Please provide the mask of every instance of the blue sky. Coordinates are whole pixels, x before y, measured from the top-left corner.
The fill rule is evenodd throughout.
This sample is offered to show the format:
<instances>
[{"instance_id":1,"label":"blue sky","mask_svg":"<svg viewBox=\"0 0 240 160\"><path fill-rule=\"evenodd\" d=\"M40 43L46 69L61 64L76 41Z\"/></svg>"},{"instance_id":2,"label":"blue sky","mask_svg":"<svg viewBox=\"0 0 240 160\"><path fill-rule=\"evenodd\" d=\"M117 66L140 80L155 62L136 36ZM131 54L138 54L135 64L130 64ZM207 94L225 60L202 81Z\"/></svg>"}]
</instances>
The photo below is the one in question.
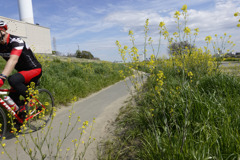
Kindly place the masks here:
<instances>
[{"instance_id":1,"label":"blue sky","mask_svg":"<svg viewBox=\"0 0 240 160\"><path fill-rule=\"evenodd\" d=\"M204 40L206 36L210 35L214 37L215 34L222 35L225 33L232 35L232 39L236 44L235 51L240 51L240 28L236 27L238 20L233 14L240 11L240 4L239 0L32 0L34 13L34 21L42 26L50 28L51 32L51 37L56 39L56 49L64 54L73 53L78 49L90 51L94 56L104 60L110 61L121 60L118 50L115 44L117 39L121 44L131 46L128 34L128 30L133 30L135 37L137 46L141 55L144 42L144 27L145 21L148 17L150 28L149 35L154 39L153 44L157 46L159 37L158 30L159 22L164 21L171 34L177 31L173 16L176 10L180 10L185 3L188 7L188 25L192 30L198 27L200 31L196 44L200 46L204 45ZM0 15L6 17L19 20L18 0L12 0L10 1L2 1L1 6ZM167 42L162 40L160 56L167 56ZM147 58L152 54L150 47L148 50Z\"/></svg>"}]
</instances>

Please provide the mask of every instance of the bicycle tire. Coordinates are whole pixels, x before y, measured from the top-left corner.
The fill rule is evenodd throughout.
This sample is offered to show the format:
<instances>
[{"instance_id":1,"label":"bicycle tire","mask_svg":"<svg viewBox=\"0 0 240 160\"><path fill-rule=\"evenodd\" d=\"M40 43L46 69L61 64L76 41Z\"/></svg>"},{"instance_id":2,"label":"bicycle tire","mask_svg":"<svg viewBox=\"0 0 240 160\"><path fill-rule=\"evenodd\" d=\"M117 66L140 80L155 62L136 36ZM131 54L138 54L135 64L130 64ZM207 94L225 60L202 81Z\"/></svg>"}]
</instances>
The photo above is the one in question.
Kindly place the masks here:
<instances>
[{"instance_id":1,"label":"bicycle tire","mask_svg":"<svg viewBox=\"0 0 240 160\"><path fill-rule=\"evenodd\" d=\"M45 106L46 104L47 103L48 103L47 108L48 109L44 110L43 114L41 114L33 118L28 120L27 122L28 126L31 130L36 131L46 126L47 124L50 120L52 116L53 112L54 103L54 99L51 93L51 92L46 89L40 89L38 90L39 94L37 96L37 101L38 99L40 103L36 104L37 105L36 108L41 108L41 104Z\"/></svg>"},{"instance_id":2,"label":"bicycle tire","mask_svg":"<svg viewBox=\"0 0 240 160\"><path fill-rule=\"evenodd\" d=\"M7 128L7 120L6 115L3 109L1 107L0 110L0 142L4 136L5 136Z\"/></svg>"}]
</instances>

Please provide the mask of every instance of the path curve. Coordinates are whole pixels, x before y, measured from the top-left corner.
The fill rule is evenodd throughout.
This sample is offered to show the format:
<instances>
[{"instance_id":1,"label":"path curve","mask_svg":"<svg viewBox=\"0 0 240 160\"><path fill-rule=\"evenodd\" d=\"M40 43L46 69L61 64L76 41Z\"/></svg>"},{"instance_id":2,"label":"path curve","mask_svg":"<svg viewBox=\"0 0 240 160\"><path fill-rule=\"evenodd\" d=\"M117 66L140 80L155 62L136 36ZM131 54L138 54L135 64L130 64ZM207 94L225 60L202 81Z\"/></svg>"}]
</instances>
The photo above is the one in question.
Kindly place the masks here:
<instances>
[{"instance_id":1,"label":"path curve","mask_svg":"<svg viewBox=\"0 0 240 160\"><path fill-rule=\"evenodd\" d=\"M109 121L115 120L119 110L130 96L130 92L132 89L130 80L126 78L126 81L121 81L87 97L78 101L74 104L73 109L76 113L71 117L73 123L77 120L78 116L80 116L81 122L87 121L92 122L93 118L95 118L94 131L91 137L96 138L96 141L90 145L86 153L85 159L89 160L96 159L96 143L102 140L100 139L106 135L106 127ZM57 111L56 116L53 121L53 130L51 135L56 138L59 132L60 122L62 122L61 134L63 134L67 127L69 114L69 110L71 109L71 105L67 107L63 107ZM26 160L30 159L19 145L18 149L17 154L15 149L16 147L16 138L9 138L9 135L8 138L2 142L6 144L5 148L11 155L13 159L17 159L15 155L18 155L18 158ZM79 130L77 129L83 125L79 123L79 124L68 137L64 142L62 146L62 151L66 152L67 148L72 148L73 144L72 140L77 139L79 135ZM0 148L0 159L3 160L7 160L9 159L6 154L1 154L4 149ZM90 135L88 135L90 127L86 130L86 134L83 135L82 140L86 142ZM67 159L71 160L73 155L73 150L70 149L66 158ZM30 140L29 144L30 148L34 148L34 144ZM39 131L32 134L34 137L41 132ZM43 152L47 152L47 146L44 146ZM26 134L25 138L30 139L30 138L30 134ZM53 147L57 146L56 145L57 141L54 141ZM63 139L63 135L61 135L61 139ZM45 159L49 159L52 157L48 157Z\"/></svg>"}]
</instances>

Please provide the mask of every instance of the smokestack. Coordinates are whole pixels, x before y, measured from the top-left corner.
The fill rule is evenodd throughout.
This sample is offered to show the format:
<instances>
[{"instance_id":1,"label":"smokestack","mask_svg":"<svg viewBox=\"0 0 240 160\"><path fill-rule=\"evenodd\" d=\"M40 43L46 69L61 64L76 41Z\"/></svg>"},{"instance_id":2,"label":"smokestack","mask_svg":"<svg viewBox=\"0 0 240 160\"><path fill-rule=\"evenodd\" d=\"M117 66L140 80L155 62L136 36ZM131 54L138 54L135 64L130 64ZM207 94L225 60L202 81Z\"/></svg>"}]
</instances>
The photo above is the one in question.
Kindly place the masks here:
<instances>
[{"instance_id":1,"label":"smokestack","mask_svg":"<svg viewBox=\"0 0 240 160\"><path fill-rule=\"evenodd\" d=\"M18 0L19 12L20 20L26 22L34 24L33 11L32 4L32 0Z\"/></svg>"}]
</instances>

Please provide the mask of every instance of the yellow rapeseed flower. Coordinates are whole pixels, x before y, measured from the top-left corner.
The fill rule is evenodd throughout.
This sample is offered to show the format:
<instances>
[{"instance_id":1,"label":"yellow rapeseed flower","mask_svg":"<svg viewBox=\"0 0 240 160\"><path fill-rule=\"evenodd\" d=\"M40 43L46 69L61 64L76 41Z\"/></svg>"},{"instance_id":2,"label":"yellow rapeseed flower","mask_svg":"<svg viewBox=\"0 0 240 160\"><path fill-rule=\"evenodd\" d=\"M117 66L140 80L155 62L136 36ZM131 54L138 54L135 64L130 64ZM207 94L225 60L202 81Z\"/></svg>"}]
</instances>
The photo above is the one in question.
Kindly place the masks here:
<instances>
[{"instance_id":1,"label":"yellow rapeseed flower","mask_svg":"<svg viewBox=\"0 0 240 160\"><path fill-rule=\"evenodd\" d=\"M190 70L190 72L188 72L188 76L191 77L193 76L193 74Z\"/></svg>"},{"instance_id":2,"label":"yellow rapeseed flower","mask_svg":"<svg viewBox=\"0 0 240 160\"><path fill-rule=\"evenodd\" d=\"M211 36L207 36L205 39L206 42L209 43L211 42L212 38Z\"/></svg>"},{"instance_id":3,"label":"yellow rapeseed flower","mask_svg":"<svg viewBox=\"0 0 240 160\"><path fill-rule=\"evenodd\" d=\"M181 9L183 12L187 12L187 5L186 4L184 5L183 6Z\"/></svg>"},{"instance_id":4,"label":"yellow rapeseed flower","mask_svg":"<svg viewBox=\"0 0 240 160\"><path fill-rule=\"evenodd\" d=\"M145 19L147 20L145 22L147 27L149 24L149 19Z\"/></svg>"},{"instance_id":5,"label":"yellow rapeseed flower","mask_svg":"<svg viewBox=\"0 0 240 160\"><path fill-rule=\"evenodd\" d=\"M237 15L238 17L240 13L238 12L234 13L235 18Z\"/></svg>"},{"instance_id":6,"label":"yellow rapeseed flower","mask_svg":"<svg viewBox=\"0 0 240 160\"><path fill-rule=\"evenodd\" d=\"M197 28L193 29L197 32L199 32L199 28Z\"/></svg>"},{"instance_id":7,"label":"yellow rapeseed flower","mask_svg":"<svg viewBox=\"0 0 240 160\"><path fill-rule=\"evenodd\" d=\"M176 15L173 17L177 18L181 15L179 11L176 11L174 15Z\"/></svg>"},{"instance_id":8,"label":"yellow rapeseed flower","mask_svg":"<svg viewBox=\"0 0 240 160\"><path fill-rule=\"evenodd\" d=\"M133 35L133 31L131 30L129 30L129 35Z\"/></svg>"},{"instance_id":9,"label":"yellow rapeseed flower","mask_svg":"<svg viewBox=\"0 0 240 160\"><path fill-rule=\"evenodd\" d=\"M185 27L184 31L186 34L190 34L191 30L189 27Z\"/></svg>"},{"instance_id":10,"label":"yellow rapeseed flower","mask_svg":"<svg viewBox=\"0 0 240 160\"><path fill-rule=\"evenodd\" d=\"M178 36L178 32L174 32L173 34L174 36Z\"/></svg>"},{"instance_id":11,"label":"yellow rapeseed flower","mask_svg":"<svg viewBox=\"0 0 240 160\"><path fill-rule=\"evenodd\" d=\"M165 23L164 22L160 22L159 26L161 27L161 28L165 26Z\"/></svg>"}]
</instances>

